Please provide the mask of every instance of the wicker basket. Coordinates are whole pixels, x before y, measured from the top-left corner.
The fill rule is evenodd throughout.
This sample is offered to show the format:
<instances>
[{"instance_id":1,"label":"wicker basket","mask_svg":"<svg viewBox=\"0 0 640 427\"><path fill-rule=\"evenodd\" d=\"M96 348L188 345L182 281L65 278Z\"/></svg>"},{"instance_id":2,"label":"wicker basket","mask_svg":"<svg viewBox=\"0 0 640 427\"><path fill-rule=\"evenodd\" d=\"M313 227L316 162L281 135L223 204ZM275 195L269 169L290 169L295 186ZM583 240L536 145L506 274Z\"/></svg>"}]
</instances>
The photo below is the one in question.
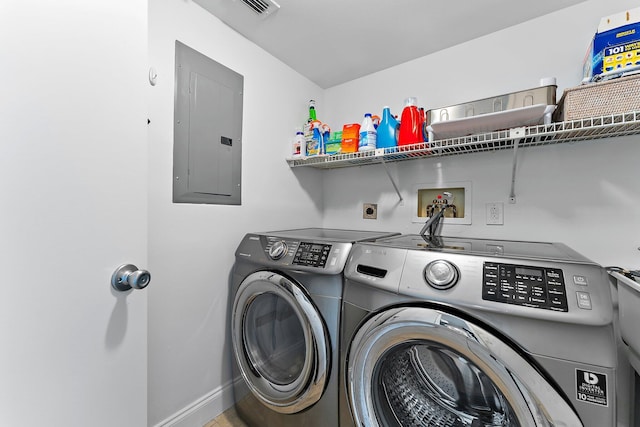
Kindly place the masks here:
<instances>
[{"instance_id":1,"label":"wicker basket","mask_svg":"<svg viewBox=\"0 0 640 427\"><path fill-rule=\"evenodd\" d=\"M584 85L564 90L556 116L559 121L568 121L591 117L597 117L640 110L640 74L606 81Z\"/></svg>"}]
</instances>

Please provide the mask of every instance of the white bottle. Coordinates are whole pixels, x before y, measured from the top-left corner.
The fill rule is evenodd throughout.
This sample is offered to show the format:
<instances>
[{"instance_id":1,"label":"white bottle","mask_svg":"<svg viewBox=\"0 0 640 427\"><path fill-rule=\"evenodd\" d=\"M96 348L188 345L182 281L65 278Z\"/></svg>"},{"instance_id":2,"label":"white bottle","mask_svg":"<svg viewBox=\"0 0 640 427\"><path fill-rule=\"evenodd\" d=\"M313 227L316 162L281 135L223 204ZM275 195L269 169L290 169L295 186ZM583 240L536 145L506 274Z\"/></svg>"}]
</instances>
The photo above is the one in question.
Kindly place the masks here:
<instances>
[{"instance_id":1,"label":"white bottle","mask_svg":"<svg viewBox=\"0 0 640 427\"><path fill-rule=\"evenodd\" d=\"M304 135L302 131L297 131L292 143L292 158L306 157L306 145Z\"/></svg>"},{"instance_id":2,"label":"white bottle","mask_svg":"<svg viewBox=\"0 0 640 427\"><path fill-rule=\"evenodd\" d=\"M366 113L360 129L359 146L358 151L376 150L376 144L377 134L371 118L371 113Z\"/></svg>"}]
</instances>

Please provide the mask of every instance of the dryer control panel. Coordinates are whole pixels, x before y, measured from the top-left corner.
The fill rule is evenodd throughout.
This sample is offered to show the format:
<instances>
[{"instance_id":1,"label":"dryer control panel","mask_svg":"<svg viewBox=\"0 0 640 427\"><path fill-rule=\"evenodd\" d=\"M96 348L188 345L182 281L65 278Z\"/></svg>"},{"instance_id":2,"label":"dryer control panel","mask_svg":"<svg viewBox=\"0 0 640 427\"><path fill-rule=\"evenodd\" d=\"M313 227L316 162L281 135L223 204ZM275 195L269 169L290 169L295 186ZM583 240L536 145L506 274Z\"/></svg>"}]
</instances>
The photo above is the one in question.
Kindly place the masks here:
<instances>
[{"instance_id":1,"label":"dryer control panel","mask_svg":"<svg viewBox=\"0 0 640 427\"><path fill-rule=\"evenodd\" d=\"M328 259L332 245L323 243L301 242L299 244L292 263L295 265L301 265L315 267L324 268Z\"/></svg>"},{"instance_id":2,"label":"dryer control panel","mask_svg":"<svg viewBox=\"0 0 640 427\"><path fill-rule=\"evenodd\" d=\"M246 235L236 251L236 258L256 264L261 267L275 268L281 270L290 270L312 272L316 274L326 274L330 275L342 273L353 244L349 242L327 241L307 239L303 240L277 236L253 234L251 233Z\"/></svg>"},{"instance_id":3,"label":"dryer control panel","mask_svg":"<svg viewBox=\"0 0 640 427\"><path fill-rule=\"evenodd\" d=\"M550 268L490 262L485 262L483 268L483 280L482 299L485 300L549 310L567 312L568 310L566 289L562 270L557 268Z\"/></svg>"},{"instance_id":4,"label":"dryer control panel","mask_svg":"<svg viewBox=\"0 0 640 427\"><path fill-rule=\"evenodd\" d=\"M332 248L331 244L320 242L310 242L290 240L285 240L268 237L265 247L265 251L272 262L282 260L282 263L317 268L325 268Z\"/></svg>"}]
</instances>

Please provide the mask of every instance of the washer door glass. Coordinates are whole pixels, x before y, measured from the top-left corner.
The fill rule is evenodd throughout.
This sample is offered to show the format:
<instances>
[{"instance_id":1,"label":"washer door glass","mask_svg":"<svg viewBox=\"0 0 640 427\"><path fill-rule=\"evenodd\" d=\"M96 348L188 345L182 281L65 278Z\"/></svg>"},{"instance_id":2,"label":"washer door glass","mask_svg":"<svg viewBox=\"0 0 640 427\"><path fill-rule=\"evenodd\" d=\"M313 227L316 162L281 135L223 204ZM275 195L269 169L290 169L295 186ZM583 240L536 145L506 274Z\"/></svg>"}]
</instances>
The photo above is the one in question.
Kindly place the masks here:
<instances>
[{"instance_id":1,"label":"washer door glass","mask_svg":"<svg viewBox=\"0 0 640 427\"><path fill-rule=\"evenodd\" d=\"M382 425L423 426L510 426L517 427L521 425L515 417L514 412L504 395L490 378L472 362L461 354L437 343L421 342L397 346L388 351L377 364L373 382L373 397Z\"/></svg>"},{"instance_id":2,"label":"washer door glass","mask_svg":"<svg viewBox=\"0 0 640 427\"><path fill-rule=\"evenodd\" d=\"M320 399L329 376L330 342L322 316L302 286L280 274L268 271L260 271L247 276L237 289L232 310L232 339L235 359L244 380L251 391L264 405L277 412L289 414L301 411L311 406Z\"/></svg>"},{"instance_id":3,"label":"washer door glass","mask_svg":"<svg viewBox=\"0 0 640 427\"><path fill-rule=\"evenodd\" d=\"M500 337L474 323L442 310L422 307L399 307L382 312L372 317L359 328L349 348L347 372L349 400L357 426L486 427L494 426L537 427L559 425L578 427L583 425L575 412L565 399L537 369L520 353Z\"/></svg>"},{"instance_id":4,"label":"washer door glass","mask_svg":"<svg viewBox=\"0 0 640 427\"><path fill-rule=\"evenodd\" d=\"M292 384L302 373L306 357L305 336L300 317L290 303L276 293L267 292L256 296L246 308L244 327L244 339L245 349L253 367L258 374L273 384L282 385Z\"/></svg>"}]
</instances>

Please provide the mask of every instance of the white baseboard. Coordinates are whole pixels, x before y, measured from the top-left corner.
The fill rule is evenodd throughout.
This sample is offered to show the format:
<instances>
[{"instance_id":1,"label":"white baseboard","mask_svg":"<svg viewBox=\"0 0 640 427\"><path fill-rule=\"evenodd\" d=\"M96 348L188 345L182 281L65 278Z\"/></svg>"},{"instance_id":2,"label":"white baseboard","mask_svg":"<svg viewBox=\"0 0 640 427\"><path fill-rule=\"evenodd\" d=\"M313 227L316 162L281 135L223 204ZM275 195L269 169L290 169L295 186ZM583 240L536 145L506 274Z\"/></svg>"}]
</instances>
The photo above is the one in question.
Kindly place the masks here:
<instances>
[{"instance_id":1,"label":"white baseboard","mask_svg":"<svg viewBox=\"0 0 640 427\"><path fill-rule=\"evenodd\" d=\"M181 410L178 411L164 420L155 425L154 427L202 427L207 423L215 418L234 404L233 381L229 381ZM234 381L242 381L241 377Z\"/></svg>"}]
</instances>

